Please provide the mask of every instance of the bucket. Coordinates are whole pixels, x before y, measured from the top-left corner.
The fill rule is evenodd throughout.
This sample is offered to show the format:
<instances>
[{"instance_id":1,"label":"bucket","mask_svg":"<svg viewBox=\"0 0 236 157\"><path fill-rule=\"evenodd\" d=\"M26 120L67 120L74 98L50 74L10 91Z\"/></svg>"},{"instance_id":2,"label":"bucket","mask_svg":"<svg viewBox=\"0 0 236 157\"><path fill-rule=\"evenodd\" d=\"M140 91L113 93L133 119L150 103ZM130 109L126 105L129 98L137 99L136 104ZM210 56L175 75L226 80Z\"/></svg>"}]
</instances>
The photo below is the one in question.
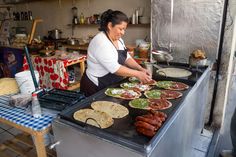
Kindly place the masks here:
<instances>
[{"instance_id":1,"label":"bucket","mask_svg":"<svg viewBox=\"0 0 236 157\"><path fill-rule=\"evenodd\" d=\"M20 89L20 92L23 94L31 94L34 90L35 92L35 87L33 81L30 71L22 71L24 72L20 72L16 74L15 73L15 78ZM38 84L39 80L39 75L38 71L34 71L37 82Z\"/></svg>"}]
</instances>

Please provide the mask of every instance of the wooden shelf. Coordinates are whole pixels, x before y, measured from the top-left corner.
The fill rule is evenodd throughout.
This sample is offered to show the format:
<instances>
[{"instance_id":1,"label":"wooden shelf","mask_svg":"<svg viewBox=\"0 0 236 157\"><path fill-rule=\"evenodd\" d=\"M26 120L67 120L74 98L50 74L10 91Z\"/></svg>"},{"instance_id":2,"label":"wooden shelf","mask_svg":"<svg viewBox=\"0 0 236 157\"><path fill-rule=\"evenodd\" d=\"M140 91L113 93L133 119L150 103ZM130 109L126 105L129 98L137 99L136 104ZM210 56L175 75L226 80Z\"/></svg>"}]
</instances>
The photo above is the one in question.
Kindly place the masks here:
<instances>
[{"instance_id":1,"label":"wooden shelf","mask_svg":"<svg viewBox=\"0 0 236 157\"><path fill-rule=\"evenodd\" d=\"M87 51L88 47L88 44L84 45L73 45L63 44L62 46L68 49L78 50Z\"/></svg>"},{"instance_id":2,"label":"wooden shelf","mask_svg":"<svg viewBox=\"0 0 236 157\"><path fill-rule=\"evenodd\" d=\"M100 25L96 24L69 24L66 26L75 27L97 27ZM128 27L150 27L150 24L128 24Z\"/></svg>"}]
</instances>

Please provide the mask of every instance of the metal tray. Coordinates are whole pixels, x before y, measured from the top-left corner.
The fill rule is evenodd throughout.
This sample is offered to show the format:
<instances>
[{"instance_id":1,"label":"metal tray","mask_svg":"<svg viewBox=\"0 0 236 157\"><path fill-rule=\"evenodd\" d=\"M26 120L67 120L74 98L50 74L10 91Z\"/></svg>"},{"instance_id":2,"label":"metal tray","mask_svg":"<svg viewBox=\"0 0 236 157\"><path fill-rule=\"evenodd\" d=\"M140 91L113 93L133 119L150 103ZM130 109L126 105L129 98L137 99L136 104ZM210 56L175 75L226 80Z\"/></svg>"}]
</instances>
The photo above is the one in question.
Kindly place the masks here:
<instances>
[{"instance_id":1,"label":"metal tray","mask_svg":"<svg viewBox=\"0 0 236 157\"><path fill-rule=\"evenodd\" d=\"M105 95L104 93L106 89L100 91L94 95L89 97L82 102L78 103L64 111L59 114L60 118L73 123L80 129L84 130L86 132L96 135L100 137L117 143L121 145L135 150L142 153L146 153L151 150L155 143L155 139L159 133L165 126L168 121L179 107L192 87L195 83L194 81L175 79L168 78L162 79L156 77L153 79L160 80L169 80L182 82L189 85L189 89L182 92L183 96L175 100L170 100L173 105L171 108L161 111L167 114L167 119L154 137L150 138L144 136L137 133L135 129L134 122L136 116L145 114L147 111L136 109L129 107L128 102L130 101L111 97ZM130 114L125 117L121 119L114 119L114 124L110 127L106 129L100 129L84 123L78 121L73 118L73 115L77 110L85 108L90 108L91 103L99 100L110 101L118 103L123 105L129 109ZM112 86L110 87L119 87L120 83ZM121 82L126 82L129 80L125 79L125 80ZM143 99L145 97L142 93ZM158 89L156 86L154 89Z\"/></svg>"},{"instance_id":2,"label":"metal tray","mask_svg":"<svg viewBox=\"0 0 236 157\"><path fill-rule=\"evenodd\" d=\"M57 89L52 89L48 91L43 91L40 93L39 94L39 99L41 107L54 110L61 111L77 103L85 98L85 97L82 92L72 91Z\"/></svg>"}]
</instances>

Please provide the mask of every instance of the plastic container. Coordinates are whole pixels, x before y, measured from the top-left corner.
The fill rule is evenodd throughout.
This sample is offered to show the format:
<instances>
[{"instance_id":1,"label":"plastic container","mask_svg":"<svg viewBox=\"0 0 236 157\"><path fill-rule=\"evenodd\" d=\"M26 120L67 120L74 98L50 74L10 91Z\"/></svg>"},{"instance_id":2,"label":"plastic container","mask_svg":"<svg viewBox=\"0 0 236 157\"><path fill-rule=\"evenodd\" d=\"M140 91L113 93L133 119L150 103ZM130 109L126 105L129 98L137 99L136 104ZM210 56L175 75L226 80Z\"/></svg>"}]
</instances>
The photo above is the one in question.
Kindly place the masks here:
<instances>
[{"instance_id":1,"label":"plastic container","mask_svg":"<svg viewBox=\"0 0 236 157\"><path fill-rule=\"evenodd\" d=\"M35 91L35 88L32 78L30 71L22 71L24 72L20 72L15 74L15 78L20 89L20 92L23 94L30 94ZM39 82L39 75L38 71L34 71L37 82Z\"/></svg>"},{"instance_id":2,"label":"plastic container","mask_svg":"<svg viewBox=\"0 0 236 157\"><path fill-rule=\"evenodd\" d=\"M38 118L40 118L42 114L41 108L40 105L37 94L35 93L33 93L32 96L32 102L31 109L33 117Z\"/></svg>"}]
</instances>

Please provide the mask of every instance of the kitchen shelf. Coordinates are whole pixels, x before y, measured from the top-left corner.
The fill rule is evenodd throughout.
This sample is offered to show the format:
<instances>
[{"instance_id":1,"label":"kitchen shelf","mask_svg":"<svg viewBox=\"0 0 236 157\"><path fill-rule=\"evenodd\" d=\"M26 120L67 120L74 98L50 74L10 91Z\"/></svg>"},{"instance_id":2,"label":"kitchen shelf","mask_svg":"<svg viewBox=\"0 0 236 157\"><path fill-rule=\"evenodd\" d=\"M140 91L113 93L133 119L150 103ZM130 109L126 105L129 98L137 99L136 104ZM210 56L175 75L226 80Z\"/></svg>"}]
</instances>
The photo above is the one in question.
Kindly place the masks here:
<instances>
[{"instance_id":1,"label":"kitchen shelf","mask_svg":"<svg viewBox=\"0 0 236 157\"><path fill-rule=\"evenodd\" d=\"M89 27L87 26L92 27L97 27L100 25L96 24L69 24L66 26L77 27ZM128 27L150 27L150 24L128 24Z\"/></svg>"}]
</instances>

